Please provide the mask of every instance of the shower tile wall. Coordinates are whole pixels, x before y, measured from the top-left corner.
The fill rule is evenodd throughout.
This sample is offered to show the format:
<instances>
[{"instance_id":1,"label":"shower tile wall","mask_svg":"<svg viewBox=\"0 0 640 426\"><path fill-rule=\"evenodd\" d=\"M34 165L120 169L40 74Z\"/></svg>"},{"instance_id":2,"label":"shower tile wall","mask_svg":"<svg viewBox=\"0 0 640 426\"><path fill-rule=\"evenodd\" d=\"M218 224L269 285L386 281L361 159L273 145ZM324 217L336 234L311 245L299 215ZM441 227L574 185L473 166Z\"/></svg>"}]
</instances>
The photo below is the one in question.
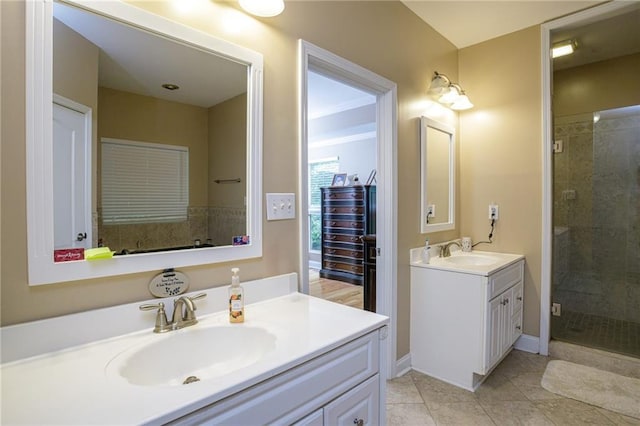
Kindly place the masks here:
<instances>
[{"instance_id":1,"label":"shower tile wall","mask_svg":"<svg viewBox=\"0 0 640 426\"><path fill-rule=\"evenodd\" d=\"M640 323L640 228L638 224L640 207L640 116L604 119L594 125L592 120L555 125L555 141L563 140L563 152L554 154L554 301L562 304L563 310L587 313Z\"/></svg>"}]
</instances>

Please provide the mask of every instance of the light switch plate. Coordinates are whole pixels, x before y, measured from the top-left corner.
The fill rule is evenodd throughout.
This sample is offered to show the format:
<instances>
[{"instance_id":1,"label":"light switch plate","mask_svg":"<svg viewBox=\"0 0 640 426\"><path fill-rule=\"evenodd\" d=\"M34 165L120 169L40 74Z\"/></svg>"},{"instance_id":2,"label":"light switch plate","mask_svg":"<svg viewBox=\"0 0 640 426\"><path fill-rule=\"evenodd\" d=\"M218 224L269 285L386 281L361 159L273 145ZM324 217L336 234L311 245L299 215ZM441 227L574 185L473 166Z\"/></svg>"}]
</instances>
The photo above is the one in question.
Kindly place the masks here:
<instances>
[{"instance_id":1,"label":"light switch plate","mask_svg":"<svg viewBox=\"0 0 640 426\"><path fill-rule=\"evenodd\" d=\"M295 219L295 194L291 193L266 193L266 202L267 220L269 221L276 220Z\"/></svg>"}]
</instances>

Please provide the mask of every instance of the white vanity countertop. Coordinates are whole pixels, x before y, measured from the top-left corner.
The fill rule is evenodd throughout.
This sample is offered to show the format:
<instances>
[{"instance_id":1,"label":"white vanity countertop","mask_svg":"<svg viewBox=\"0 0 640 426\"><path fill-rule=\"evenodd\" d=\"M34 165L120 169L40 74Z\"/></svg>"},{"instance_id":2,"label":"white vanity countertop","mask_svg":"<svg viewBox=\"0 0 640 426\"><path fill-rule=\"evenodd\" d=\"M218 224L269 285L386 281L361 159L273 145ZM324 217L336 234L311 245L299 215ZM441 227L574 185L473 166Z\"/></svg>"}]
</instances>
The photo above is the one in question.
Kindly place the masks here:
<instances>
[{"instance_id":1,"label":"white vanity countertop","mask_svg":"<svg viewBox=\"0 0 640 426\"><path fill-rule=\"evenodd\" d=\"M107 375L105 369L110 360L134 345L164 337L148 329L4 364L0 368L2 386L1 424L106 424L110 425L164 423L240 391L313 358L318 355L383 326L388 323L387 317L337 304L295 292L286 295L246 305L246 321L233 327L262 327L277 336L276 349L254 364L229 374L183 386L144 386L132 385L121 378ZM192 329L214 325L228 325L228 312L222 311L199 317L199 323L191 327L169 333L187 333ZM220 341L220 350L241 352L243 347L229 347ZM198 347L185 347L184 351L195 351Z\"/></svg>"},{"instance_id":2,"label":"white vanity countertop","mask_svg":"<svg viewBox=\"0 0 640 426\"><path fill-rule=\"evenodd\" d=\"M472 252L466 253L452 248L450 258L441 258L438 256L431 256L430 260L428 264L423 263L421 256L423 248L415 248L410 250L410 265L417 267L469 274L484 276L490 275L525 258L525 255L493 252L479 251L473 250ZM477 256L483 260L491 259L495 262L479 264L453 263L450 259L464 256ZM437 250L431 249L432 254Z\"/></svg>"}]
</instances>

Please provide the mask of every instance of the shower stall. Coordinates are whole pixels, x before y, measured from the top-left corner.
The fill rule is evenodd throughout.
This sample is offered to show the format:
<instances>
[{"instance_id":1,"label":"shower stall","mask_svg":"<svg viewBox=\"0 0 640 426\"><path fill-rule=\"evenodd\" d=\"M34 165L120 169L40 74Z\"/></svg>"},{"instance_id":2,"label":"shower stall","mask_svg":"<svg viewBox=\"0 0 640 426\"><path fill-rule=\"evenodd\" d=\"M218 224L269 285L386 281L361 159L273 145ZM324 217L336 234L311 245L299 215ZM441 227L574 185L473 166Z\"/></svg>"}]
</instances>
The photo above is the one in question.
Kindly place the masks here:
<instances>
[{"instance_id":1,"label":"shower stall","mask_svg":"<svg viewBox=\"0 0 640 426\"><path fill-rule=\"evenodd\" d=\"M554 118L553 219L554 224L551 338L618 353L640 358L640 105L590 113Z\"/></svg>"}]
</instances>

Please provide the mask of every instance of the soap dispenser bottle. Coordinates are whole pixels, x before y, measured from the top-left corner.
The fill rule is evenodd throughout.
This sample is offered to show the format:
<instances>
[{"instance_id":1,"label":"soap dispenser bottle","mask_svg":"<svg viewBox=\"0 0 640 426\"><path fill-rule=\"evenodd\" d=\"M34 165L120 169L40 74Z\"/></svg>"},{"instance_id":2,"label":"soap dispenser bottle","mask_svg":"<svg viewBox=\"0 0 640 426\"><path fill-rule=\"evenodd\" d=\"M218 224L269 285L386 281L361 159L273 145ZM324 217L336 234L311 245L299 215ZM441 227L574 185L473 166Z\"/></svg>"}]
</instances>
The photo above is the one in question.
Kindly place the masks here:
<instances>
[{"instance_id":1,"label":"soap dispenser bottle","mask_svg":"<svg viewBox=\"0 0 640 426\"><path fill-rule=\"evenodd\" d=\"M429 243L429 239L425 239L425 245L422 252L422 263L425 264L429 264L430 262L430 251L431 247Z\"/></svg>"},{"instance_id":2,"label":"soap dispenser bottle","mask_svg":"<svg viewBox=\"0 0 640 426\"><path fill-rule=\"evenodd\" d=\"M240 268L231 268L232 274L233 272L231 285L229 289L229 321L232 323L240 323L244 322L244 300L243 289L240 283L240 279L238 273Z\"/></svg>"}]
</instances>

